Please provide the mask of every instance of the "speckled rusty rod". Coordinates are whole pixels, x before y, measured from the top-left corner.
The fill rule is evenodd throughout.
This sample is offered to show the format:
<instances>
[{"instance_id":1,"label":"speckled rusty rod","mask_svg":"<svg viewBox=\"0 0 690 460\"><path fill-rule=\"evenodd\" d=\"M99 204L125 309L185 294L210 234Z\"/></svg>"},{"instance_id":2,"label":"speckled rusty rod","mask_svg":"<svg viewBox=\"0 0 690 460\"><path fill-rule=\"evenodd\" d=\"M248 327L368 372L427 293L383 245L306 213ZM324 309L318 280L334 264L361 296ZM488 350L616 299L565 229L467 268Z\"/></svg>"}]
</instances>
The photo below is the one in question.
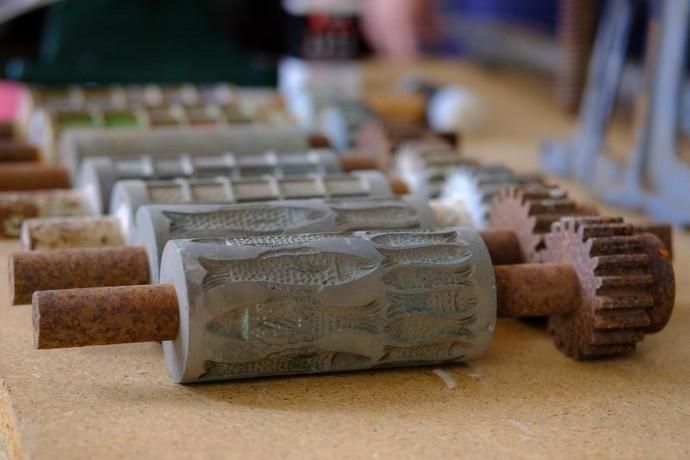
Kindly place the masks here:
<instances>
[{"instance_id":1,"label":"speckled rusty rod","mask_svg":"<svg viewBox=\"0 0 690 460\"><path fill-rule=\"evenodd\" d=\"M482 230L480 234L489 251L492 261L496 265L508 265L521 263L525 262L522 253L520 243L515 233L511 231L495 230Z\"/></svg>"},{"instance_id":2,"label":"speckled rusty rod","mask_svg":"<svg viewBox=\"0 0 690 460\"><path fill-rule=\"evenodd\" d=\"M33 292L41 290L64 289L94 287L147 284L151 281L146 251L141 246L126 247L73 249L50 251L25 251L15 252L9 259L10 286L13 305L29 304Z\"/></svg>"},{"instance_id":3,"label":"speckled rusty rod","mask_svg":"<svg viewBox=\"0 0 690 460\"><path fill-rule=\"evenodd\" d=\"M0 191L17 191L30 190L63 189L70 188L71 184L68 172L61 166L29 162L20 162L16 163L7 163L0 166Z\"/></svg>"},{"instance_id":4,"label":"speckled rusty rod","mask_svg":"<svg viewBox=\"0 0 690 460\"><path fill-rule=\"evenodd\" d=\"M33 145L27 143L11 140L0 140L0 163L7 162L34 162L39 160L40 156L40 151Z\"/></svg>"},{"instance_id":5,"label":"speckled rusty rod","mask_svg":"<svg viewBox=\"0 0 690 460\"><path fill-rule=\"evenodd\" d=\"M179 326L178 309L174 286L169 283L149 286L127 286L61 290L36 292L32 300L35 344L39 349L171 340L176 337ZM554 265L527 264L515 266L495 266L496 290L499 317L520 317L550 315L569 311L577 304L580 293L579 278L570 265Z\"/></svg>"},{"instance_id":6,"label":"speckled rusty rod","mask_svg":"<svg viewBox=\"0 0 690 460\"><path fill-rule=\"evenodd\" d=\"M177 298L174 285L157 285L128 286L36 292L33 297L34 342L37 348L44 349L94 345L172 340L177 336L179 328L179 318Z\"/></svg>"},{"instance_id":7,"label":"speckled rusty rod","mask_svg":"<svg viewBox=\"0 0 690 460\"><path fill-rule=\"evenodd\" d=\"M579 304L581 288L579 278L573 266L565 264L518 264L520 265L494 266L496 286L498 317L519 318L523 317L546 316L568 312Z\"/></svg>"}]
</instances>

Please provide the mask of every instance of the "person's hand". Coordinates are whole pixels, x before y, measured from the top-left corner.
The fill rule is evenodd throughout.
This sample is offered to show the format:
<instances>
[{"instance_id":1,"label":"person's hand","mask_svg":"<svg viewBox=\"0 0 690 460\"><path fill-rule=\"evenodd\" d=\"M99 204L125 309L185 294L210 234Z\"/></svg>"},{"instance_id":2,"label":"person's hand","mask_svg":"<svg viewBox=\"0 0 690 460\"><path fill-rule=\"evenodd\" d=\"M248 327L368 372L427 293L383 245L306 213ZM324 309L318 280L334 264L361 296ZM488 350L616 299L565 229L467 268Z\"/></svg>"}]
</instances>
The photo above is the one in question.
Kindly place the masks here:
<instances>
[{"instance_id":1,"label":"person's hand","mask_svg":"<svg viewBox=\"0 0 690 460\"><path fill-rule=\"evenodd\" d=\"M434 1L428 0L363 0L363 23L364 31L374 49L385 56L395 58L408 58L417 56L420 52L422 38L428 35L430 30L434 29L436 22Z\"/></svg>"}]
</instances>

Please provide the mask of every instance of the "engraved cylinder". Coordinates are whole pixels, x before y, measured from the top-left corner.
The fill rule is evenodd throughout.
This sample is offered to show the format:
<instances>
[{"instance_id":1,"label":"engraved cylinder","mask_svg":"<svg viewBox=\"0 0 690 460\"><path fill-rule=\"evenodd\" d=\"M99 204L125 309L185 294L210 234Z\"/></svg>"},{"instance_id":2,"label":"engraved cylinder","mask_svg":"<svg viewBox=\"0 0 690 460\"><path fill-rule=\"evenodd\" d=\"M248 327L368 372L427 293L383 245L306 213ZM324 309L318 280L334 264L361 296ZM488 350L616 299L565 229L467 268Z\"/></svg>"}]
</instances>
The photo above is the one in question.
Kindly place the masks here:
<instances>
[{"instance_id":1,"label":"engraved cylinder","mask_svg":"<svg viewBox=\"0 0 690 460\"><path fill-rule=\"evenodd\" d=\"M61 161L75 176L82 159L89 157L115 157L130 156L134 151L138 155L149 155L153 156L168 155L172 152L186 152L192 155L204 155L231 152L238 154L254 154L277 149L282 152L294 152L305 151L311 148L312 137L308 131L294 127L282 127L251 125L247 124L218 127L163 127L145 130L124 128L116 130L99 129L79 130L70 130L62 136L59 146Z\"/></svg>"},{"instance_id":2,"label":"engraved cylinder","mask_svg":"<svg viewBox=\"0 0 690 460\"><path fill-rule=\"evenodd\" d=\"M277 178L269 176L238 179L223 178L195 179L179 179L163 181L155 181L127 180L118 182L114 187L110 207L111 213L121 219L122 224L127 234L134 234L135 224L135 214L139 207L148 204L181 204L238 203L277 200L318 198L331 199L359 197L392 197L392 191L386 176L377 171L362 171L348 174L322 176L318 175Z\"/></svg>"},{"instance_id":3,"label":"engraved cylinder","mask_svg":"<svg viewBox=\"0 0 690 460\"><path fill-rule=\"evenodd\" d=\"M85 159L81 166L77 183L94 202L94 207L102 209L104 213L108 212L112 189L117 181L127 179L161 180L188 177L207 177L226 176L234 179L267 175L279 177L313 174L333 174L342 172L337 154L331 150L320 149L301 152L290 152L284 153L268 152L252 155L239 155L231 153L225 153L210 155L195 155L183 154L164 156L143 155L122 157L97 157Z\"/></svg>"},{"instance_id":4,"label":"engraved cylinder","mask_svg":"<svg viewBox=\"0 0 690 460\"><path fill-rule=\"evenodd\" d=\"M433 216L429 207L422 199L411 197L396 199L370 199L366 198L329 200L317 199L262 202L230 205L149 205L141 207L137 212L135 241L145 247L148 255L152 282L158 282L160 258L165 244L171 239L204 238L210 242L227 237L245 237L250 238L254 236L308 233L348 233L364 229L401 229L428 228L434 225Z\"/></svg>"},{"instance_id":5,"label":"engraved cylinder","mask_svg":"<svg viewBox=\"0 0 690 460\"><path fill-rule=\"evenodd\" d=\"M162 342L170 376L179 383L293 374L299 374L466 361L481 355L490 343L495 325L496 307L493 267L487 250L478 234L468 229L444 229L431 232L362 232L350 237L316 234L259 237L241 240L227 239L224 244L211 244L189 240L175 240L168 243L163 253L161 283L175 286L179 307L180 329L176 339Z\"/></svg>"}]
</instances>

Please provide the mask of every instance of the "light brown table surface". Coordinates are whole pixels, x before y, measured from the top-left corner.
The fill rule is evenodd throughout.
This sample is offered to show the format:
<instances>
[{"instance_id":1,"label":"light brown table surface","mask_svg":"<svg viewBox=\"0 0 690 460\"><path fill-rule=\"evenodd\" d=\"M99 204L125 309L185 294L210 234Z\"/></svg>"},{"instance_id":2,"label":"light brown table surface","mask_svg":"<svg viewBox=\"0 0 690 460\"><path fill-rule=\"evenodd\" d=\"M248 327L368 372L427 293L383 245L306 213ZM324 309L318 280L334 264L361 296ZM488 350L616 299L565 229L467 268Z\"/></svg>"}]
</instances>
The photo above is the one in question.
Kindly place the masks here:
<instances>
[{"instance_id":1,"label":"light brown table surface","mask_svg":"<svg viewBox=\"0 0 690 460\"><path fill-rule=\"evenodd\" d=\"M10 307L6 282L6 254L19 246L13 243L0 243L0 379L0 412L7 451L19 458L49 459L174 458L490 458L686 458L690 457L690 234L675 232L678 303L669 326L659 334L647 337L634 355L606 362L575 362L558 353L544 330L515 321L499 321L494 342L485 358L467 365L444 367L458 384L451 390L428 368L423 368L182 386L169 382L159 346L153 343L37 352L32 347L30 307ZM501 161L522 171L535 167L539 140L552 135L565 136L572 130L572 120L552 106L549 84L525 76L492 74L464 66L429 64L424 68L431 76L473 85L486 98L492 117L484 133L467 139L465 152L480 159ZM369 66L369 82L390 85L397 70ZM592 200L583 189L568 184L576 196Z\"/></svg>"}]
</instances>

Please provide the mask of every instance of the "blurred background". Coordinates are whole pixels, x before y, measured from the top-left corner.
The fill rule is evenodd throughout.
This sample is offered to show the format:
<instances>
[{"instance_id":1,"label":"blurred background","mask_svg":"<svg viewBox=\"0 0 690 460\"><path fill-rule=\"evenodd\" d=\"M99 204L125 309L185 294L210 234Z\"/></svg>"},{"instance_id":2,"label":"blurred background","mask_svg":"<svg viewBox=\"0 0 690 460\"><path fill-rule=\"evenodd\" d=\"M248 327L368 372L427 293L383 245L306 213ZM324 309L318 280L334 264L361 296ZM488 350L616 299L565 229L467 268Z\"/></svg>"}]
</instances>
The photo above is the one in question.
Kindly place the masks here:
<instances>
[{"instance_id":1,"label":"blurred background","mask_svg":"<svg viewBox=\"0 0 690 460\"><path fill-rule=\"evenodd\" d=\"M464 80L459 66L456 78L430 77L429 71L438 63L465 65L496 78L525 75L559 112L580 123L569 146L544 147L542 166L552 172L582 180L596 169L606 170L599 182L626 182L629 174L636 175L637 187L657 187L644 171L627 172L625 163L641 148L636 164L650 164L651 151L672 150L661 163L674 170L672 158L687 158L686 90L672 85L678 96L662 96L680 105L672 108L669 102L658 102L673 126L672 141L651 140L652 127L651 102L660 95L663 70L662 59L685 60L685 1L636 0L104 0L0 0L0 66L3 78L42 86L158 84L228 84L250 87L277 88L291 116L310 129L328 131L334 122L330 107L345 100L361 100L366 92L366 103L374 112L411 119L422 109L430 127L438 132L458 131L468 138L499 122L495 107L488 103L479 81ZM661 37L662 9L664 5L681 9L664 20L675 21L683 35ZM423 96L426 102L409 117L410 104L397 96L408 94ZM637 198L631 201L614 197L610 201L640 210L648 207ZM572 170L579 156L588 157L589 167L579 172ZM605 150L605 165L597 166L589 160ZM666 221L676 211L659 212ZM331 137L337 148L348 144Z\"/></svg>"}]
</instances>

